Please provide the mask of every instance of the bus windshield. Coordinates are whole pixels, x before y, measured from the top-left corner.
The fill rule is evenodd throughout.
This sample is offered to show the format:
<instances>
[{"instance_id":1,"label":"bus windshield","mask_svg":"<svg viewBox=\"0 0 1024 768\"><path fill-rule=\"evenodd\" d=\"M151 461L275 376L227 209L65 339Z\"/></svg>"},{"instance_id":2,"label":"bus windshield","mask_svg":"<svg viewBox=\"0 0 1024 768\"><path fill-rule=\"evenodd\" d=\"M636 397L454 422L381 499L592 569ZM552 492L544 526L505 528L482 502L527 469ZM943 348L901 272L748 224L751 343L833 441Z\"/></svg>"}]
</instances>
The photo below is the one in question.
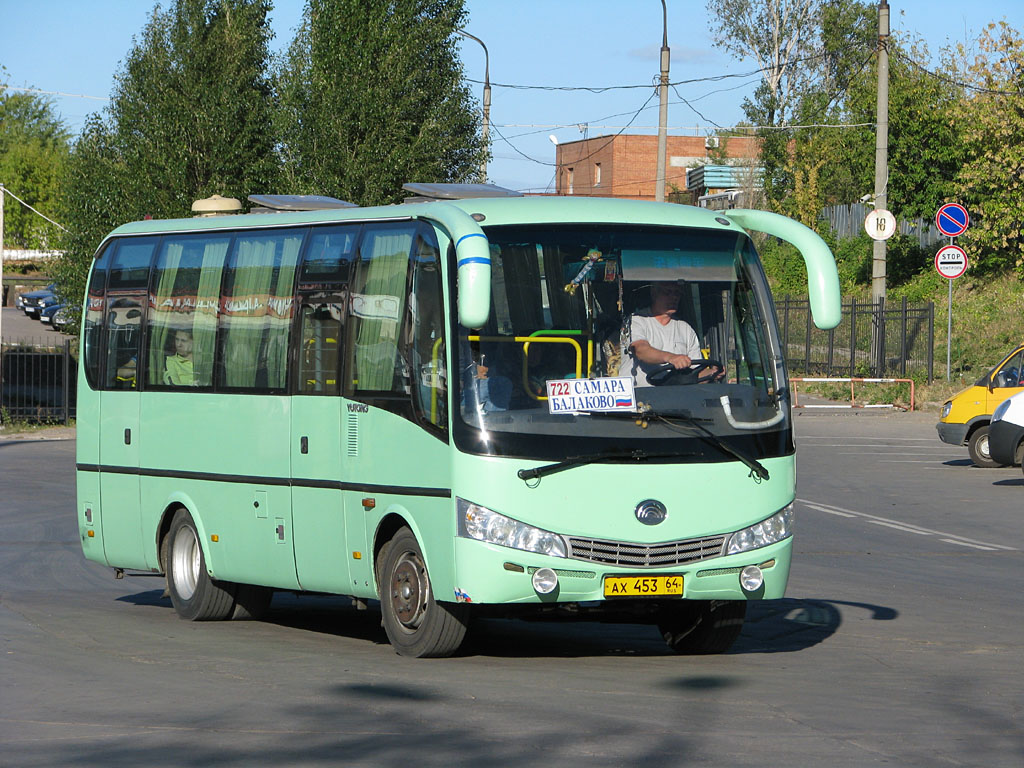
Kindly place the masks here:
<instances>
[{"instance_id":1,"label":"bus windshield","mask_svg":"<svg viewBox=\"0 0 1024 768\"><path fill-rule=\"evenodd\" d=\"M490 244L492 271L491 313L481 329L460 328L453 359L458 371L454 431L459 449L472 453L557 461L576 456L598 456L610 461L645 457L682 462L735 461L738 453L753 460L792 454L786 379L770 293L757 255L747 235L736 231L656 226L584 224L484 227Z\"/></svg>"}]
</instances>

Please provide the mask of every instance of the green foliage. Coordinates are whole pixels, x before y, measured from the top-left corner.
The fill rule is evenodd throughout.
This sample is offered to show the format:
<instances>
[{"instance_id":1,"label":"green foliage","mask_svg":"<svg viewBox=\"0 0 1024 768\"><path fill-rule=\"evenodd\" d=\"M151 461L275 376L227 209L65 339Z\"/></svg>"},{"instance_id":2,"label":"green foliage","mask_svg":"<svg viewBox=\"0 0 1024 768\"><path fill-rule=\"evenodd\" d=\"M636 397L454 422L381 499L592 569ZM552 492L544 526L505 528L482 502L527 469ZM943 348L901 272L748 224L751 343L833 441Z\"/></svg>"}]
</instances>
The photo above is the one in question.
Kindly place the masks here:
<instances>
[{"instance_id":1,"label":"green foliage","mask_svg":"<svg viewBox=\"0 0 1024 768\"><path fill-rule=\"evenodd\" d=\"M67 296L82 296L91 255L106 232L124 222L147 217L189 217L192 201L215 194L242 198L271 188L276 174L272 129L273 98L267 74L270 0L175 0L166 12L157 7L118 72L110 105L101 116L91 116L71 155L61 207L65 225L73 231L64 244L67 252L56 272Z\"/></svg>"},{"instance_id":2,"label":"green foliage","mask_svg":"<svg viewBox=\"0 0 1024 768\"><path fill-rule=\"evenodd\" d=\"M465 22L464 0L309 0L302 26L277 74L281 106L277 124L287 192L329 194L363 205L393 203L402 199L401 184L411 181L459 182L475 180L486 150L480 137L477 112L463 77L454 42L455 31Z\"/></svg>"},{"instance_id":3,"label":"green foliage","mask_svg":"<svg viewBox=\"0 0 1024 768\"><path fill-rule=\"evenodd\" d=\"M0 84L0 180L9 190L34 208L53 218L64 163L69 150L69 135L51 100L34 94L8 91ZM6 197L4 211L4 245L9 248L48 250L58 238L59 229L11 198Z\"/></svg>"},{"instance_id":4,"label":"green foliage","mask_svg":"<svg viewBox=\"0 0 1024 768\"><path fill-rule=\"evenodd\" d=\"M981 51L969 69L969 75L980 90L959 105L955 116L963 126L967 158L956 179L956 189L961 203L968 207L972 217L971 225L960 241L972 258L972 269L983 274L1015 270L1019 277L1024 278L1024 98L1024 38L1003 21L986 29L979 42Z\"/></svg>"}]
</instances>

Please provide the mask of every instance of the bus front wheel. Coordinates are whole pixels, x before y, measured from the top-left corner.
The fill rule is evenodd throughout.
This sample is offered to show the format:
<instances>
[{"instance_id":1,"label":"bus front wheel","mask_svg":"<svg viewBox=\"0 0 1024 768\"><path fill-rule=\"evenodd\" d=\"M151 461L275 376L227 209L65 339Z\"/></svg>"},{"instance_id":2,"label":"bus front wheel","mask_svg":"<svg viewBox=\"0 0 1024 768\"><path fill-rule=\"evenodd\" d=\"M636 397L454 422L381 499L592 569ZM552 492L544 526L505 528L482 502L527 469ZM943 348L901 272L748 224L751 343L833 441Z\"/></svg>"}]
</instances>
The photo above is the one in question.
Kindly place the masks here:
<instances>
[{"instance_id":1,"label":"bus front wheel","mask_svg":"<svg viewBox=\"0 0 1024 768\"><path fill-rule=\"evenodd\" d=\"M173 606L181 618L195 621L228 619L234 608L235 602L232 584L214 581L207 572L204 556L195 524L190 514L185 509L179 509L172 521L167 537L166 577L168 589Z\"/></svg>"},{"instance_id":2,"label":"bus front wheel","mask_svg":"<svg viewBox=\"0 0 1024 768\"><path fill-rule=\"evenodd\" d=\"M384 629L392 646L399 655L414 657L443 657L452 655L459 648L466 634L469 609L466 605L435 601L421 548L410 528L402 527L381 551L378 584Z\"/></svg>"},{"instance_id":3,"label":"bus front wheel","mask_svg":"<svg viewBox=\"0 0 1024 768\"><path fill-rule=\"evenodd\" d=\"M667 644L677 653L691 655L725 653L741 633L746 611L746 602L741 600L725 601L707 601L687 600L665 610L659 618L658 627Z\"/></svg>"}]
</instances>

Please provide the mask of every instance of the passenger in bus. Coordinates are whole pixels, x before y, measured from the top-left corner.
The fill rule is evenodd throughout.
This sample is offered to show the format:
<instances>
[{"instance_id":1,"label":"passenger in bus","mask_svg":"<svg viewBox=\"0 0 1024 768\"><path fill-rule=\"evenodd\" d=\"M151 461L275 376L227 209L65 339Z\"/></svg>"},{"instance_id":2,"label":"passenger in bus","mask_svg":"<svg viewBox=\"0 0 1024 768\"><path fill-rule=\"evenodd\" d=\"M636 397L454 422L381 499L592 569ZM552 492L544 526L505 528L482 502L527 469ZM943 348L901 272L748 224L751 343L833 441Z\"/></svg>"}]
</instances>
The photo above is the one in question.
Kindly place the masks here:
<instances>
[{"instance_id":1,"label":"passenger in bus","mask_svg":"<svg viewBox=\"0 0 1024 768\"><path fill-rule=\"evenodd\" d=\"M190 386L194 384L193 354L193 335L191 331L186 329L177 329L174 334L174 354L166 356L165 363L164 383L176 386Z\"/></svg>"},{"instance_id":2,"label":"passenger in bus","mask_svg":"<svg viewBox=\"0 0 1024 768\"><path fill-rule=\"evenodd\" d=\"M619 371L619 376L633 376L636 386L651 386L647 376L660 366L669 363L677 370L687 369L695 362L703 359L699 338L691 326L685 321L676 317L683 289L675 282L664 282L651 284L651 306L637 310L630 318L630 340L627 353L623 356ZM716 366L709 366L698 373L698 380L705 381L720 378L724 373Z\"/></svg>"}]
</instances>

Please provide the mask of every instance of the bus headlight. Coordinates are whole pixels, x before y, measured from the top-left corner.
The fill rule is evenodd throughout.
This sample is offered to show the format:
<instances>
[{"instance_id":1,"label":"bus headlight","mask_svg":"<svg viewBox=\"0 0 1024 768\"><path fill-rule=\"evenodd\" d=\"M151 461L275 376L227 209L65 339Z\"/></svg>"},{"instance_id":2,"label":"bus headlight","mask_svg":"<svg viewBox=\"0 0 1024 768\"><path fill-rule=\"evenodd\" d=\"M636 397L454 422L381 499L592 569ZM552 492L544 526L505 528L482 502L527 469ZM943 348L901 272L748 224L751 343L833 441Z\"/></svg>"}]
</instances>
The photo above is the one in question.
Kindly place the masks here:
<instances>
[{"instance_id":1,"label":"bus headlight","mask_svg":"<svg viewBox=\"0 0 1024 768\"><path fill-rule=\"evenodd\" d=\"M561 536L523 523L461 498L457 498L458 532L460 536L512 548L563 558L567 557L567 549L565 541Z\"/></svg>"},{"instance_id":2,"label":"bus headlight","mask_svg":"<svg viewBox=\"0 0 1024 768\"><path fill-rule=\"evenodd\" d=\"M782 540L792 535L793 504L790 504L782 510L766 520L732 534L729 539L726 554L730 555L764 547Z\"/></svg>"},{"instance_id":3,"label":"bus headlight","mask_svg":"<svg viewBox=\"0 0 1024 768\"><path fill-rule=\"evenodd\" d=\"M947 401L941 408L940 417L941 419L945 419L949 414L951 410L952 405L951 401Z\"/></svg>"}]
</instances>

